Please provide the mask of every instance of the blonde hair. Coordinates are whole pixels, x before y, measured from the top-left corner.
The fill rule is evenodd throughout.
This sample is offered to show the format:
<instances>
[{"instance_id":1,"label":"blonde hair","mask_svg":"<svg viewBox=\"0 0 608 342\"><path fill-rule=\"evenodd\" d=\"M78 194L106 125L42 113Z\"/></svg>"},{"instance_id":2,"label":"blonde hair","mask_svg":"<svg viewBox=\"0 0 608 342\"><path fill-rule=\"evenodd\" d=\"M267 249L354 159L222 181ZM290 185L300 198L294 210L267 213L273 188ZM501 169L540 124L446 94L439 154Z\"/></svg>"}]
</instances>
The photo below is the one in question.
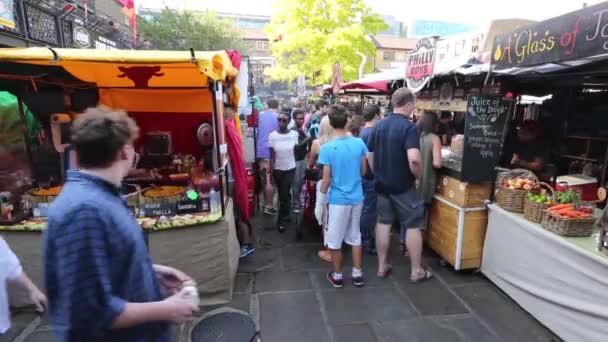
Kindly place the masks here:
<instances>
[{"instance_id":1,"label":"blonde hair","mask_svg":"<svg viewBox=\"0 0 608 342\"><path fill-rule=\"evenodd\" d=\"M327 116L323 117L320 123L319 134L318 138L319 144L321 146L328 142L330 142L333 138L333 127L332 129L330 122L328 114Z\"/></svg>"}]
</instances>

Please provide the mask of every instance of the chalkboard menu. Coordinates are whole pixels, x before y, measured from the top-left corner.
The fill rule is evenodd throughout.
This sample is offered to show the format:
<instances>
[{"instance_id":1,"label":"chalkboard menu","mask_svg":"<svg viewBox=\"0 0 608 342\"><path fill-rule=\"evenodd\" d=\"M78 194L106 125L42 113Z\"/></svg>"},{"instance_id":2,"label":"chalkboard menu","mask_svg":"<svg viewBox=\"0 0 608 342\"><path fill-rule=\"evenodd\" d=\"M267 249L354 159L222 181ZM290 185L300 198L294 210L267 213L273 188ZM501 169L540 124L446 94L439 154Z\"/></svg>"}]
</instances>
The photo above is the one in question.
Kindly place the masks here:
<instances>
[{"instance_id":1,"label":"chalkboard menu","mask_svg":"<svg viewBox=\"0 0 608 342\"><path fill-rule=\"evenodd\" d=\"M461 180L467 182L479 182L492 181L495 176L495 168L499 161L503 140L504 130L508 116L510 101L503 100L501 96L483 95L468 95L465 125L465 140L463 153L462 170Z\"/></svg>"}]
</instances>

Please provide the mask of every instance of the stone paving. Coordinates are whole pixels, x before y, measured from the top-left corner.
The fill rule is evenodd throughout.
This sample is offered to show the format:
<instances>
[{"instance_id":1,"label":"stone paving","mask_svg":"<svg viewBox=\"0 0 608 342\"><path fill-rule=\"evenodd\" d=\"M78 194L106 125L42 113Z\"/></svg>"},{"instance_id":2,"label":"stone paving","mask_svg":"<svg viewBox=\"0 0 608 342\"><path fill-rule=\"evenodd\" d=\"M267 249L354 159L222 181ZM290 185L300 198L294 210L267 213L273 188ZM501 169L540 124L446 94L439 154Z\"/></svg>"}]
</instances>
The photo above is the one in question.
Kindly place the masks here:
<instances>
[{"instance_id":1,"label":"stone paving","mask_svg":"<svg viewBox=\"0 0 608 342\"><path fill-rule=\"evenodd\" d=\"M408 259L398 256L396 240L390 254L394 272L387 280L380 280L375 277L376 258L371 256L364 257L365 288L357 289L349 282L350 267L345 268L345 289L334 289L325 279L329 266L316 256L321 245L319 233L309 229L305 231L303 240L295 242L295 229L291 226L284 235L274 230L271 219L259 217L255 219L258 230L258 240L256 254L240 262L233 301L225 306L249 312L260 328L261 342L391 342L414 341L427 342L488 341L547 342L560 340L521 308L479 273L454 271L441 265L439 257L431 252L425 251L424 262L435 273L435 279L415 285L408 281L409 270ZM29 311L14 314L13 327L0 341L33 342L52 341L51 329L45 318L39 319ZM204 307L201 314L221 307ZM351 264L347 250L344 262Z\"/></svg>"}]
</instances>

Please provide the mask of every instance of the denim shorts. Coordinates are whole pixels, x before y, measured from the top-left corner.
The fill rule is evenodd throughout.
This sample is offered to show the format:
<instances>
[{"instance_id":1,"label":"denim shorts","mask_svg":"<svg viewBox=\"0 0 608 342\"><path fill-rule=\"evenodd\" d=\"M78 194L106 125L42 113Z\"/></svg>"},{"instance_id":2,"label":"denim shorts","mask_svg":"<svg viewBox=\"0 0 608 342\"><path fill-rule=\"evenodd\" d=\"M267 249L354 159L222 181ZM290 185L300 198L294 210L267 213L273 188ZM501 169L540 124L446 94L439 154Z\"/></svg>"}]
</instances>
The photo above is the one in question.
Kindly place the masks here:
<instances>
[{"instance_id":1,"label":"denim shorts","mask_svg":"<svg viewBox=\"0 0 608 342\"><path fill-rule=\"evenodd\" d=\"M424 229L425 219L425 209L424 202L414 187L400 194L386 194L378 193L377 206L378 221L382 224L392 224L396 215L401 227Z\"/></svg>"}]
</instances>

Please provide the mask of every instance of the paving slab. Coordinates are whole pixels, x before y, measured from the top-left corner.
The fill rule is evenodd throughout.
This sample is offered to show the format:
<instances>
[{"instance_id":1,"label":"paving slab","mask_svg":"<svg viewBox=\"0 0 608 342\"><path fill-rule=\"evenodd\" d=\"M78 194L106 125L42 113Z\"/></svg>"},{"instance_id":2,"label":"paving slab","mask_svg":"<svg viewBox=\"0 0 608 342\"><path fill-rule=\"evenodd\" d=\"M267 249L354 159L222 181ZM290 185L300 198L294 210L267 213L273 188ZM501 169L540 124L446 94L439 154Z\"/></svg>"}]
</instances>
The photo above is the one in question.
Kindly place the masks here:
<instances>
[{"instance_id":1,"label":"paving slab","mask_svg":"<svg viewBox=\"0 0 608 342\"><path fill-rule=\"evenodd\" d=\"M240 260L238 269L238 273L253 273L274 268L279 269L280 265L280 249L274 248L256 248L256 252L252 255L247 257Z\"/></svg>"},{"instance_id":2,"label":"paving slab","mask_svg":"<svg viewBox=\"0 0 608 342\"><path fill-rule=\"evenodd\" d=\"M416 313L409 303L393 288L344 288L331 291L322 291L321 296L327 315L329 323L334 325L375 321L384 321L403 320L415 317Z\"/></svg>"},{"instance_id":3,"label":"paving slab","mask_svg":"<svg viewBox=\"0 0 608 342\"><path fill-rule=\"evenodd\" d=\"M438 279L433 278L417 284L413 284L409 279L409 274L397 273L394 276L395 284L404 292L421 315L425 316L448 315L461 314L468 313L468 311L455 295L454 296Z\"/></svg>"},{"instance_id":4,"label":"paving slab","mask_svg":"<svg viewBox=\"0 0 608 342\"><path fill-rule=\"evenodd\" d=\"M328 267L328 263L320 259L317 254L319 250L321 250L322 245L293 245L287 246L281 249L283 265L283 269L286 271L297 271L316 270L325 269Z\"/></svg>"},{"instance_id":5,"label":"paving slab","mask_svg":"<svg viewBox=\"0 0 608 342\"><path fill-rule=\"evenodd\" d=\"M366 323L356 324L342 325L332 326L331 328L333 331L335 342L378 342L373 329L370 324Z\"/></svg>"},{"instance_id":6,"label":"paving slab","mask_svg":"<svg viewBox=\"0 0 608 342\"><path fill-rule=\"evenodd\" d=\"M379 279L376 275L376 271L368 270L364 269L365 288L393 288L394 284L388 279ZM310 271L313 283L314 289L327 290L335 290L335 288L331 285L327 279L327 274L330 270L329 265L326 270L320 271ZM350 268L346 269L346 267L343 271L343 275L346 287L355 287L352 284L352 272Z\"/></svg>"},{"instance_id":7,"label":"paving slab","mask_svg":"<svg viewBox=\"0 0 608 342\"><path fill-rule=\"evenodd\" d=\"M258 293L270 292L287 291L308 290L312 290L312 286L310 278L307 272L286 272L265 271L256 274L255 281L255 292Z\"/></svg>"},{"instance_id":8,"label":"paving slab","mask_svg":"<svg viewBox=\"0 0 608 342\"><path fill-rule=\"evenodd\" d=\"M252 293L252 291L254 275L249 273L243 273L241 274L237 274L236 276L234 288L234 293L236 294L247 293Z\"/></svg>"},{"instance_id":9,"label":"paving slab","mask_svg":"<svg viewBox=\"0 0 608 342\"><path fill-rule=\"evenodd\" d=\"M268 294L259 295L260 304L261 340L265 342L329 342L330 340L328 332L324 324L319 304L314 293L310 293Z\"/></svg>"},{"instance_id":10,"label":"paving slab","mask_svg":"<svg viewBox=\"0 0 608 342\"><path fill-rule=\"evenodd\" d=\"M412 342L492 342L500 340L488 332L473 318L465 318L455 321L436 320L429 318L416 318L411 320L387 322L378 322L372 325L379 342L401 342L403 341ZM472 331L469 328L476 325L476 329Z\"/></svg>"},{"instance_id":11,"label":"paving slab","mask_svg":"<svg viewBox=\"0 0 608 342\"><path fill-rule=\"evenodd\" d=\"M473 311L501 337L506 341L510 341L519 342L523 341L530 342L550 342L559 341L559 338L546 328L520 307L500 290L490 283L476 283L454 288L455 292L471 307Z\"/></svg>"},{"instance_id":12,"label":"paving slab","mask_svg":"<svg viewBox=\"0 0 608 342\"><path fill-rule=\"evenodd\" d=\"M20 334L38 315L32 312L27 312L17 311L12 314L11 320L11 328L4 334L0 336L0 342L10 342Z\"/></svg>"}]
</instances>

